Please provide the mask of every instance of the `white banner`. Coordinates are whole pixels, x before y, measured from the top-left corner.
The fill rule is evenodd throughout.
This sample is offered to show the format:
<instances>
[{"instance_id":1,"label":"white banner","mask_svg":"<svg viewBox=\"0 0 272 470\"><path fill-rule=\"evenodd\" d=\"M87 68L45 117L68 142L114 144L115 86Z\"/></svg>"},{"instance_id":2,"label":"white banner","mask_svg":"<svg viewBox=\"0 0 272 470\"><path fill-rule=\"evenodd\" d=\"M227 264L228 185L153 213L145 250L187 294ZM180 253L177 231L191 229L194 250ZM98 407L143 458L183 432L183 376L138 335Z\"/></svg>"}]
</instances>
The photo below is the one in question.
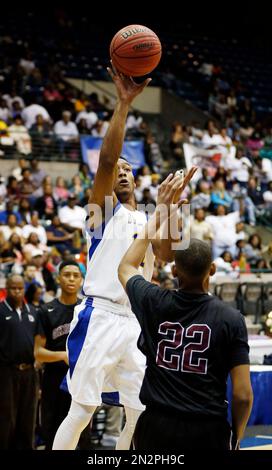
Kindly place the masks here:
<instances>
[{"instance_id":1,"label":"white banner","mask_svg":"<svg viewBox=\"0 0 272 470\"><path fill-rule=\"evenodd\" d=\"M220 166L226 168L227 168L227 160L235 159L236 150L235 146L226 147L222 146L219 146L213 149L209 149L209 150L198 147L194 145L185 143L183 146L185 160L186 164L186 168L188 169L195 165L202 169L205 168L208 170L209 175L213 177ZM201 178L201 173L202 172L198 171L193 179L195 181Z\"/></svg>"}]
</instances>

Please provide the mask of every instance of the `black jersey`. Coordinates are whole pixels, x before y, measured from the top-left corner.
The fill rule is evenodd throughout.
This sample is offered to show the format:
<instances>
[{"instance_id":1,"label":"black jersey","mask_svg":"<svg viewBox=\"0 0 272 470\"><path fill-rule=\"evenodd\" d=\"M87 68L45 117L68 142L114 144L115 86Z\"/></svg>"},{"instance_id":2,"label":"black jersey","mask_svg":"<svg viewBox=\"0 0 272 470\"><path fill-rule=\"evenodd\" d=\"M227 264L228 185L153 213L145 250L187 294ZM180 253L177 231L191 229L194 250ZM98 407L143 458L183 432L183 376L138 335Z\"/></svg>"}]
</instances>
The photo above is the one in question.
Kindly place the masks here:
<instances>
[{"instance_id":1,"label":"black jersey","mask_svg":"<svg viewBox=\"0 0 272 470\"><path fill-rule=\"evenodd\" d=\"M34 308L30 305L24 304L19 315L17 311L11 305L8 300L0 303L0 364L13 365L22 363L33 364L34 362L34 338L36 326L36 313Z\"/></svg>"},{"instance_id":2,"label":"black jersey","mask_svg":"<svg viewBox=\"0 0 272 470\"><path fill-rule=\"evenodd\" d=\"M227 377L231 369L236 366L249 363L249 349L247 339L247 332L244 318L239 311L229 307L216 297L205 294L186 293L180 290L176 291L165 290L147 281L141 276L135 276L127 282L127 292L134 312L142 328L142 332L138 342L138 347L147 356L147 367L140 395L141 402L146 405L157 405L173 408L184 413L219 416L226 416L227 411L226 390Z\"/></svg>"},{"instance_id":3,"label":"black jersey","mask_svg":"<svg viewBox=\"0 0 272 470\"><path fill-rule=\"evenodd\" d=\"M68 305L62 303L57 299L43 305L38 312L38 317L37 334L46 337L46 343L45 347L49 350L54 351L64 351L66 348L66 342L70 327L70 324L73 318L74 308L82 301L78 300L76 304ZM62 361L51 363L46 363L45 368L48 369L61 369L61 371L65 376L68 366Z\"/></svg>"}]
</instances>

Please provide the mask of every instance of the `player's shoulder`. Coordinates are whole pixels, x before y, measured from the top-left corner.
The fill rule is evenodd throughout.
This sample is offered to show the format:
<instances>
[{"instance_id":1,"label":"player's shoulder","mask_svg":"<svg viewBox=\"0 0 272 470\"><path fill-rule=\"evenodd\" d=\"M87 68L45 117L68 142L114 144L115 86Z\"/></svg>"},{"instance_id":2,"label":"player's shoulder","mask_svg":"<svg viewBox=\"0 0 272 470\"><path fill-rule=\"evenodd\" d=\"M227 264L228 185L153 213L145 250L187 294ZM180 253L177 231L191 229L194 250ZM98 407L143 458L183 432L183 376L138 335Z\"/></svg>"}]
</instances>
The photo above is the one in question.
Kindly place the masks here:
<instances>
[{"instance_id":1,"label":"player's shoulder","mask_svg":"<svg viewBox=\"0 0 272 470\"><path fill-rule=\"evenodd\" d=\"M219 313L222 320L231 325L231 324L235 324L240 321L240 320L242 316L241 312L237 309L231 306L230 306L215 296L212 296L211 306L212 305L213 305Z\"/></svg>"}]
</instances>

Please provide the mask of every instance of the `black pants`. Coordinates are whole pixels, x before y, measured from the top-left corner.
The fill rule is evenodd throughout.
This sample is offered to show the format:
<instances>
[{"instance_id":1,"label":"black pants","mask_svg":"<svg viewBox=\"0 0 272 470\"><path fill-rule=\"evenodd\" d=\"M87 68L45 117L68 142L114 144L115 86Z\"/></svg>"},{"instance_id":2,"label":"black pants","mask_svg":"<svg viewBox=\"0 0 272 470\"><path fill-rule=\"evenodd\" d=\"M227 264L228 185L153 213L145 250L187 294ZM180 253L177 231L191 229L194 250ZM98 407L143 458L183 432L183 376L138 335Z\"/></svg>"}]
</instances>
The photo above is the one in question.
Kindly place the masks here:
<instances>
[{"instance_id":1,"label":"black pants","mask_svg":"<svg viewBox=\"0 0 272 470\"><path fill-rule=\"evenodd\" d=\"M42 382L41 413L41 422L42 436L45 442L46 450L51 450L55 435L60 425L67 415L71 404L71 398L70 394L63 391L59 388L63 379L63 373L59 374L57 370L45 370L43 375ZM88 425L81 435L78 446L80 450L90 450L91 446L90 425Z\"/></svg>"},{"instance_id":2,"label":"black pants","mask_svg":"<svg viewBox=\"0 0 272 470\"><path fill-rule=\"evenodd\" d=\"M33 449L34 443L34 431L36 414L37 398L37 378L36 373L33 367L24 370L20 370L13 366L0 365L0 449L21 450L28 450Z\"/></svg>"},{"instance_id":3,"label":"black pants","mask_svg":"<svg viewBox=\"0 0 272 470\"><path fill-rule=\"evenodd\" d=\"M222 418L211 418L207 416L194 416L190 414L186 415L171 410L161 409L147 408L141 415L137 423L134 436L134 445L136 450L145 451L166 451L191 451L200 449L224 451L230 449L230 427L228 422Z\"/></svg>"}]
</instances>

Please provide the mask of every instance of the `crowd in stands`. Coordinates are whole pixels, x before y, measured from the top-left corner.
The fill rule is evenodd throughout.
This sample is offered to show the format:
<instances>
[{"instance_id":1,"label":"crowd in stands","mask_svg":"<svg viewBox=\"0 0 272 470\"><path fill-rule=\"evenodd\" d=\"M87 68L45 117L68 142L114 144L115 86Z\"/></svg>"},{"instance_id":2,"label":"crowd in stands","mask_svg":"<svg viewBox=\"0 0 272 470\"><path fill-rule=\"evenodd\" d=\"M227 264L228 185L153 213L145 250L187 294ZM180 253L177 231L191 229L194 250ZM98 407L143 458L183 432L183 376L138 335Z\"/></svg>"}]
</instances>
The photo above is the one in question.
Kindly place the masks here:
<instances>
[{"instance_id":1,"label":"crowd in stands","mask_svg":"<svg viewBox=\"0 0 272 470\"><path fill-rule=\"evenodd\" d=\"M57 291L56 277L59 262L71 258L79 262L83 275L86 273L87 248L83 234L86 215L84 207L88 204L93 178L86 164L81 163L77 174L69 182L60 176L53 178L45 173L36 159L28 160L21 158L7 180L7 185L2 181L0 188L0 260L2 278L12 272L23 274L28 288L27 295L40 296L42 301L55 296ZM272 269L272 244L265 245L256 230L257 221L265 219L271 222L272 204L272 187L271 178L261 179L255 172L254 160L244 157L247 161L239 166L242 156L238 153L234 160L235 166L228 169L220 166L212 178L204 168L200 173L198 181L184 195L191 203L191 221L184 228L184 236L192 236L206 241L211 244L218 271L236 277L242 272L259 271L267 271ZM153 171L147 164L136 175L136 186L135 195L137 204L145 205L156 204L157 194L162 175ZM158 261L152 280L168 287L174 286L175 281L172 275L171 266ZM37 286L34 293L33 283Z\"/></svg>"}]
</instances>

